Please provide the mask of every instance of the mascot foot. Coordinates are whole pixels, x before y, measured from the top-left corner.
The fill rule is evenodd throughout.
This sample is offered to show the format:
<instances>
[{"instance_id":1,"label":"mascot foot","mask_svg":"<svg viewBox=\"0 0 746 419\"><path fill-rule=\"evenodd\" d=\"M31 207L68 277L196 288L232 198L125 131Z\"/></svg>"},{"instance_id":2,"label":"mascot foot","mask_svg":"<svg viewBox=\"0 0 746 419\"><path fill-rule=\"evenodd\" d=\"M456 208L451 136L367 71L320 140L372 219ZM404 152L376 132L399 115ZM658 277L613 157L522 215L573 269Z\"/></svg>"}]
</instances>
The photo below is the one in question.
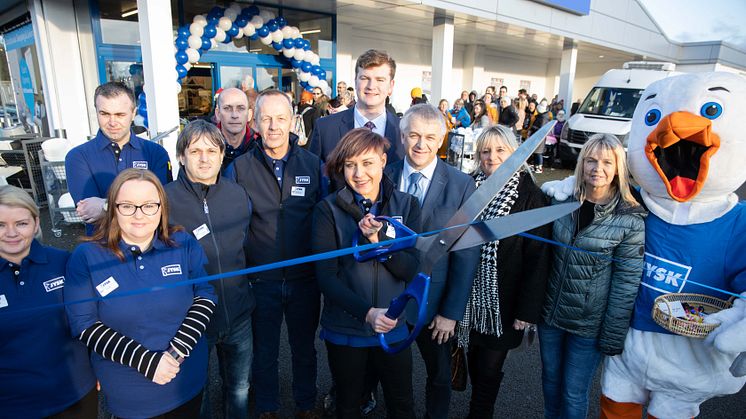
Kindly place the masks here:
<instances>
[{"instance_id":1,"label":"mascot foot","mask_svg":"<svg viewBox=\"0 0 746 419\"><path fill-rule=\"evenodd\" d=\"M628 402L617 402L603 395L602 394L600 402L600 419L639 419L643 418L643 407L641 404ZM647 418L656 419L653 415L648 415Z\"/></svg>"}]
</instances>

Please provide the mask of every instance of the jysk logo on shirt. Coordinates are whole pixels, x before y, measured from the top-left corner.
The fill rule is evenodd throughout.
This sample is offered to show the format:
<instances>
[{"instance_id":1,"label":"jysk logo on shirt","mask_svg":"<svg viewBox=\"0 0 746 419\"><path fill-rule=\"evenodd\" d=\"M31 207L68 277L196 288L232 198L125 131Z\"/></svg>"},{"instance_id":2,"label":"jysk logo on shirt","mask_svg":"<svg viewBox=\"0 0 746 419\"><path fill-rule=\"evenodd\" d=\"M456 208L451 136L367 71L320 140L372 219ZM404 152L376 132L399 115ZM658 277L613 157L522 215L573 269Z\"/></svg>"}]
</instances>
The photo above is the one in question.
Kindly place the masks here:
<instances>
[{"instance_id":1,"label":"jysk logo on shirt","mask_svg":"<svg viewBox=\"0 0 746 419\"><path fill-rule=\"evenodd\" d=\"M311 181L311 180L310 176L295 176L295 183L298 185L310 185Z\"/></svg>"},{"instance_id":2,"label":"jysk logo on shirt","mask_svg":"<svg viewBox=\"0 0 746 419\"><path fill-rule=\"evenodd\" d=\"M148 169L148 162L146 161L133 161L132 166L133 168L140 169Z\"/></svg>"},{"instance_id":3,"label":"jysk logo on shirt","mask_svg":"<svg viewBox=\"0 0 746 419\"><path fill-rule=\"evenodd\" d=\"M161 269L162 273L162 276L167 277L165 276L180 275L182 274L182 270L180 264L174 264L165 266L164 265Z\"/></svg>"},{"instance_id":4,"label":"jysk logo on shirt","mask_svg":"<svg viewBox=\"0 0 746 419\"><path fill-rule=\"evenodd\" d=\"M651 254L646 252L644 258L644 267L643 272L642 285L662 293L677 293L682 291L690 274L692 267L671 261Z\"/></svg>"},{"instance_id":5,"label":"jysk logo on shirt","mask_svg":"<svg viewBox=\"0 0 746 419\"><path fill-rule=\"evenodd\" d=\"M63 275L59 277L48 280L44 282L43 283L44 288L47 293L64 287L64 283L65 279Z\"/></svg>"}]
</instances>

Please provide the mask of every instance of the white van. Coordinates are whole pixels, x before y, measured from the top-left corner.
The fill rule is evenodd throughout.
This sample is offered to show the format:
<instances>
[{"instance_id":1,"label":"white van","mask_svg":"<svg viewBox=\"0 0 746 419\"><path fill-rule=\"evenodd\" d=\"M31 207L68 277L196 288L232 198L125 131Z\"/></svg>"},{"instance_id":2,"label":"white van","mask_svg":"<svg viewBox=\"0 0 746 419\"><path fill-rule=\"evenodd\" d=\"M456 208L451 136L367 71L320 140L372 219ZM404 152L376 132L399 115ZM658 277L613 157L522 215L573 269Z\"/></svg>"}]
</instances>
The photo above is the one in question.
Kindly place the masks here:
<instances>
[{"instance_id":1,"label":"white van","mask_svg":"<svg viewBox=\"0 0 746 419\"><path fill-rule=\"evenodd\" d=\"M625 63L622 69L613 69L606 72L593 87L581 104L576 113L572 115L562 129L558 149L558 154L564 166L574 166L581 147L591 135L598 133L606 133L615 135L620 139L626 148L627 141L631 126L631 121L635 109L643 91L652 82L677 74L673 63L639 61Z\"/></svg>"}]
</instances>

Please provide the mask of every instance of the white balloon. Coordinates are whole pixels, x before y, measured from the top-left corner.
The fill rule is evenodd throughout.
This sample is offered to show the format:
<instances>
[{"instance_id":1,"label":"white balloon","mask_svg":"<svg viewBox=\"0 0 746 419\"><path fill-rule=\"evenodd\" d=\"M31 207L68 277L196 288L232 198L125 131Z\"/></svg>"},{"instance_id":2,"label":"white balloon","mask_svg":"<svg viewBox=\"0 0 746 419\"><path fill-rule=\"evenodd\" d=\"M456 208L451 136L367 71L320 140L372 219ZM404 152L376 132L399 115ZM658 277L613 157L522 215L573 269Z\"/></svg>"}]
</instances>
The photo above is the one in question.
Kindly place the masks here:
<instances>
[{"instance_id":1,"label":"white balloon","mask_svg":"<svg viewBox=\"0 0 746 419\"><path fill-rule=\"evenodd\" d=\"M238 30L238 32L234 37L234 39L240 39L244 36L244 32L242 30Z\"/></svg>"},{"instance_id":2,"label":"white balloon","mask_svg":"<svg viewBox=\"0 0 746 419\"><path fill-rule=\"evenodd\" d=\"M188 44L190 48L197 49L201 48L202 42L202 40L200 36L193 35L188 38Z\"/></svg>"},{"instance_id":3,"label":"white balloon","mask_svg":"<svg viewBox=\"0 0 746 419\"><path fill-rule=\"evenodd\" d=\"M177 94L181 92L182 87L180 83L177 82L176 85L176 90Z\"/></svg>"},{"instance_id":4,"label":"white balloon","mask_svg":"<svg viewBox=\"0 0 746 419\"><path fill-rule=\"evenodd\" d=\"M261 10L259 14L260 18L261 16L265 23L266 22L274 18L275 17L273 13L267 10Z\"/></svg>"},{"instance_id":5,"label":"white balloon","mask_svg":"<svg viewBox=\"0 0 746 419\"><path fill-rule=\"evenodd\" d=\"M231 22L235 21L239 12L237 12L233 9L230 8L226 9L224 13L224 17L228 18Z\"/></svg>"},{"instance_id":6,"label":"white balloon","mask_svg":"<svg viewBox=\"0 0 746 419\"><path fill-rule=\"evenodd\" d=\"M200 37L204 34L204 25L203 25L199 23L195 22L190 25L189 30L191 35L195 36Z\"/></svg>"},{"instance_id":7,"label":"white balloon","mask_svg":"<svg viewBox=\"0 0 746 419\"><path fill-rule=\"evenodd\" d=\"M200 55L199 51L195 48L189 48L185 51L188 57L189 63L194 63L198 61L199 61Z\"/></svg>"},{"instance_id":8,"label":"white balloon","mask_svg":"<svg viewBox=\"0 0 746 419\"><path fill-rule=\"evenodd\" d=\"M184 64L183 63L184 68L188 71L191 69L192 65L192 64L188 62Z\"/></svg>"},{"instance_id":9,"label":"white balloon","mask_svg":"<svg viewBox=\"0 0 746 419\"><path fill-rule=\"evenodd\" d=\"M133 121L136 126L140 126L144 127L144 117L141 115L136 115Z\"/></svg>"},{"instance_id":10,"label":"white balloon","mask_svg":"<svg viewBox=\"0 0 746 419\"><path fill-rule=\"evenodd\" d=\"M320 63L320 57L318 55L314 54L314 56L311 62L312 65L319 65Z\"/></svg>"},{"instance_id":11,"label":"white balloon","mask_svg":"<svg viewBox=\"0 0 746 419\"><path fill-rule=\"evenodd\" d=\"M284 56L288 58L292 58L294 55L295 50L294 48L291 48L287 49L283 49L282 53L283 53Z\"/></svg>"},{"instance_id":12,"label":"white balloon","mask_svg":"<svg viewBox=\"0 0 746 419\"><path fill-rule=\"evenodd\" d=\"M282 34L284 39L292 38L292 36L293 32L291 27L287 26L286 26L281 29Z\"/></svg>"},{"instance_id":13,"label":"white balloon","mask_svg":"<svg viewBox=\"0 0 746 419\"><path fill-rule=\"evenodd\" d=\"M243 34L249 37L255 34L256 30L256 29L253 24L247 24L242 30Z\"/></svg>"},{"instance_id":14,"label":"white balloon","mask_svg":"<svg viewBox=\"0 0 746 419\"><path fill-rule=\"evenodd\" d=\"M225 40L226 38L226 32L220 28L216 28L216 34L214 38L217 42L221 42Z\"/></svg>"},{"instance_id":15,"label":"white balloon","mask_svg":"<svg viewBox=\"0 0 746 419\"><path fill-rule=\"evenodd\" d=\"M302 81L307 82L310 80L311 74L312 73L305 72L301 72L298 77Z\"/></svg>"},{"instance_id":16,"label":"white balloon","mask_svg":"<svg viewBox=\"0 0 746 419\"><path fill-rule=\"evenodd\" d=\"M327 85L325 85L327 86L321 89L326 96L331 97L331 87Z\"/></svg>"},{"instance_id":17,"label":"white balloon","mask_svg":"<svg viewBox=\"0 0 746 419\"><path fill-rule=\"evenodd\" d=\"M218 43L215 38L212 38L211 41L211 49L217 47Z\"/></svg>"},{"instance_id":18,"label":"white balloon","mask_svg":"<svg viewBox=\"0 0 746 419\"><path fill-rule=\"evenodd\" d=\"M228 8L233 10L237 12L235 13L241 13L241 5L235 2L231 2L231 3Z\"/></svg>"},{"instance_id":19,"label":"white balloon","mask_svg":"<svg viewBox=\"0 0 746 419\"><path fill-rule=\"evenodd\" d=\"M230 29L232 25L232 20L225 16L219 19L218 24L217 26L224 31L226 31Z\"/></svg>"},{"instance_id":20,"label":"white balloon","mask_svg":"<svg viewBox=\"0 0 746 419\"><path fill-rule=\"evenodd\" d=\"M251 25L253 25L255 29L257 29L261 28L264 24L264 20L261 16L257 15L256 15L250 20Z\"/></svg>"},{"instance_id":21,"label":"white balloon","mask_svg":"<svg viewBox=\"0 0 746 419\"><path fill-rule=\"evenodd\" d=\"M308 84L312 86L313 87L318 87L319 82L320 82L319 78L315 75L311 75L309 79Z\"/></svg>"},{"instance_id":22,"label":"white balloon","mask_svg":"<svg viewBox=\"0 0 746 419\"><path fill-rule=\"evenodd\" d=\"M277 30L273 32L272 31L271 36L273 41L276 42L282 42L283 38L283 35L281 31L279 30Z\"/></svg>"},{"instance_id":23,"label":"white balloon","mask_svg":"<svg viewBox=\"0 0 746 419\"><path fill-rule=\"evenodd\" d=\"M207 20L205 16L206 15L197 14L199 15L195 15L193 19L193 23L196 23L202 26L203 27L207 25Z\"/></svg>"},{"instance_id":24,"label":"white balloon","mask_svg":"<svg viewBox=\"0 0 746 419\"><path fill-rule=\"evenodd\" d=\"M294 38L302 37L298 28L294 26L290 28L292 29L291 38L296 39Z\"/></svg>"},{"instance_id":25,"label":"white balloon","mask_svg":"<svg viewBox=\"0 0 746 419\"><path fill-rule=\"evenodd\" d=\"M326 80L322 79L320 79L318 83L318 87L319 87L323 90L325 90L330 87L329 86Z\"/></svg>"},{"instance_id":26,"label":"white balloon","mask_svg":"<svg viewBox=\"0 0 746 419\"><path fill-rule=\"evenodd\" d=\"M313 51L309 50L308 50L306 51L305 52L305 56L303 61L307 61L310 63L312 60L314 55L315 55Z\"/></svg>"},{"instance_id":27,"label":"white balloon","mask_svg":"<svg viewBox=\"0 0 746 419\"><path fill-rule=\"evenodd\" d=\"M272 42L272 37L270 36L266 36L268 37L261 37L259 38L261 43L265 45L270 45Z\"/></svg>"},{"instance_id":28,"label":"white balloon","mask_svg":"<svg viewBox=\"0 0 746 419\"><path fill-rule=\"evenodd\" d=\"M301 61L304 59L305 55L305 51L302 49L295 49L294 52L294 58L297 60Z\"/></svg>"}]
</instances>

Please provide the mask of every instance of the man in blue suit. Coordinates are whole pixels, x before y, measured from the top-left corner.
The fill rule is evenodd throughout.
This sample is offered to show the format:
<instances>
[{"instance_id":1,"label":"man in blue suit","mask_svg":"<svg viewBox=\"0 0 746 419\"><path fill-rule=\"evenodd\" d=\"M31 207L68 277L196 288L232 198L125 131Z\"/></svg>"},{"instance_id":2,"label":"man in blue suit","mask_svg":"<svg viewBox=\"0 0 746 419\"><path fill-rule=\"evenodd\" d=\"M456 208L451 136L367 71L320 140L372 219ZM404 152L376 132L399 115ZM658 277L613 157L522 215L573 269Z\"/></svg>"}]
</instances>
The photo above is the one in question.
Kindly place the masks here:
<instances>
[{"instance_id":1,"label":"man in blue suit","mask_svg":"<svg viewBox=\"0 0 746 419\"><path fill-rule=\"evenodd\" d=\"M386 112L386 99L393 91L396 62L384 51L370 49L357 58L356 66L355 83L357 95L355 106L350 109L319 119L316 123L311 137L309 150L320 157L323 162L344 135L352 129L366 127L390 140L392 146L388 152L387 159L388 164L401 160L404 156L400 142L399 119L394 113Z\"/></svg>"},{"instance_id":2,"label":"man in blue suit","mask_svg":"<svg viewBox=\"0 0 746 419\"><path fill-rule=\"evenodd\" d=\"M401 119L401 143L405 151L405 159L387 167L385 173L397 186L399 190L412 194L419 199L422 209L421 219L423 232L442 228L476 189L474 179L437 159L437 152L444 140L446 129L442 114L431 104L418 104L410 108ZM462 319L479 261L480 250L479 246L472 248L450 253L435 266L432 272L426 322L430 325L421 332L416 341L425 363L427 372L426 397L426 418L447 418L451 391L450 372L450 341L454 334L457 321ZM417 319L417 306L411 303L407 309L407 322L414 324Z\"/></svg>"}]
</instances>

